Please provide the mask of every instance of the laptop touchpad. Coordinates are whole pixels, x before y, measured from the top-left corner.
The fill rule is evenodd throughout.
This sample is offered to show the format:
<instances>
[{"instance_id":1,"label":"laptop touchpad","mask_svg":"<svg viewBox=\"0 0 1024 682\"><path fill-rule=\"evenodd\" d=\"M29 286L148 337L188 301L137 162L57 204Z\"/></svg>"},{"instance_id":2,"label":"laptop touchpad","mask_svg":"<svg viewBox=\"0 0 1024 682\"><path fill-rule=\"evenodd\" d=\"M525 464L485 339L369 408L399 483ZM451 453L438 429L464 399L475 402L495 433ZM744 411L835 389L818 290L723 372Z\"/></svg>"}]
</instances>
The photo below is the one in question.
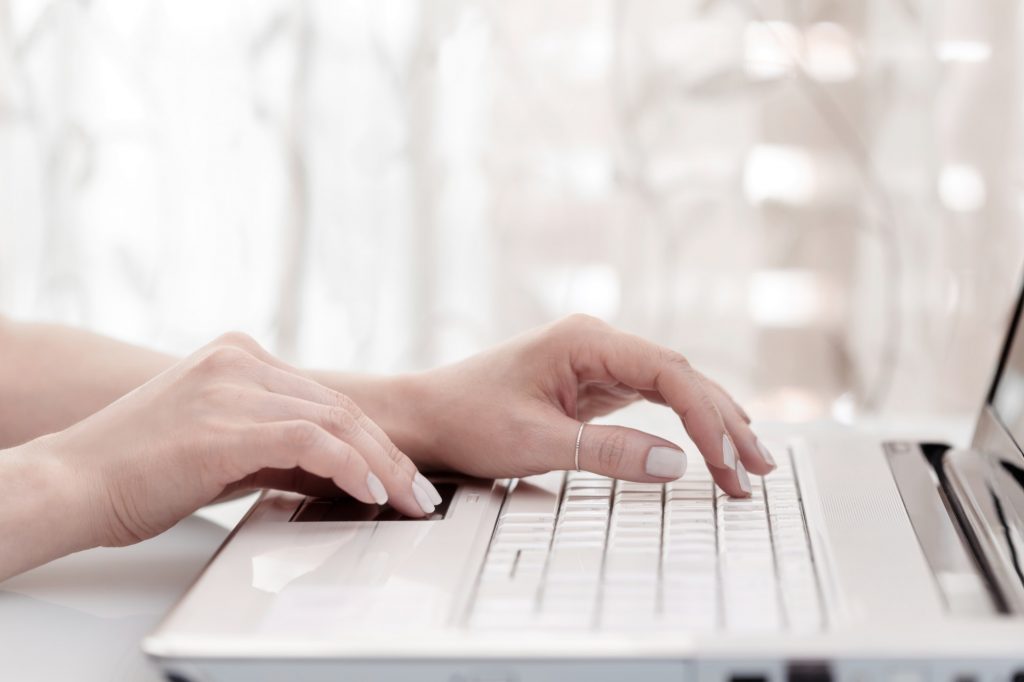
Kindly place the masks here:
<instances>
[{"instance_id":1,"label":"laptop touchpad","mask_svg":"<svg viewBox=\"0 0 1024 682\"><path fill-rule=\"evenodd\" d=\"M334 498L307 498L291 518L291 522L353 522L418 521L427 520L434 521L444 519L458 486L456 483L435 483L436 488L442 499L433 513L421 518L407 518L388 504L382 506L363 503L349 496Z\"/></svg>"}]
</instances>

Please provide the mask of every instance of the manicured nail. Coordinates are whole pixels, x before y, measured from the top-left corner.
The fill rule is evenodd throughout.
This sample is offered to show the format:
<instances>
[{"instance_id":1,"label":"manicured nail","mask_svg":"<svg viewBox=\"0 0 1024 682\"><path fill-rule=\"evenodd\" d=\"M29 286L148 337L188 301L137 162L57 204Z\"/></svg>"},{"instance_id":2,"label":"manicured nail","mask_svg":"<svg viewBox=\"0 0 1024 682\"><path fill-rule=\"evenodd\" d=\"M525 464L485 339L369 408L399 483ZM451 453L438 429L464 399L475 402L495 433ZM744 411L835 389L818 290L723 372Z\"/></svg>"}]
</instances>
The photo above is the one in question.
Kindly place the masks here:
<instances>
[{"instance_id":1,"label":"manicured nail","mask_svg":"<svg viewBox=\"0 0 1024 682\"><path fill-rule=\"evenodd\" d=\"M416 500L425 514L429 514L433 512L436 506L431 501L428 493L419 486L414 483L412 487L413 493Z\"/></svg>"},{"instance_id":2,"label":"manicured nail","mask_svg":"<svg viewBox=\"0 0 1024 682\"><path fill-rule=\"evenodd\" d=\"M663 446L656 446L649 449L645 464L645 470L648 475L661 478L676 479L682 477L686 469L686 457L684 452L675 448Z\"/></svg>"},{"instance_id":3,"label":"manicured nail","mask_svg":"<svg viewBox=\"0 0 1024 682\"><path fill-rule=\"evenodd\" d=\"M728 434L723 434L722 443L723 459L724 465L730 469L736 469L737 463L737 455L735 447L731 439Z\"/></svg>"},{"instance_id":4,"label":"manicured nail","mask_svg":"<svg viewBox=\"0 0 1024 682\"><path fill-rule=\"evenodd\" d=\"M367 476L367 486L371 495L379 506L387 503L388 499L388 495L381 481L373 472L369 472Z\"/></svg>"},{"instance_id":5,"label":"manicured nail","mask_svg":"<svg viewBox=\"0 0 1024 682\"><path fill-rule=\"evenodd\" d=\"M777 465L775 460L768 449L760 439L757 439L756 444L759 451L762 457L768 465L769 464L774 469Z\"/></svg>"},{"instance_id":6,"label":"manicured nail","mask_svg":"<svg viewBox=\"0 0 1024 682\"><path fill-rule=\"evenodd\" d=\"M418 471L414 477L414 483L426 492L429 498L434 505L441 504L442 498L434 485L420 473Z\"/></svg>"},{"instance_id":7,"label":"manicured nail","mask_svg":"<svg viewBox=\"0 0 1024 682\"><path fill-rule=\"evenodd\" d=\"M736 471L739 484L742 490L746 493L751 493L751 485L748 473L742 463L741 461L736 464Z\"/></svg>"}]
</instances>

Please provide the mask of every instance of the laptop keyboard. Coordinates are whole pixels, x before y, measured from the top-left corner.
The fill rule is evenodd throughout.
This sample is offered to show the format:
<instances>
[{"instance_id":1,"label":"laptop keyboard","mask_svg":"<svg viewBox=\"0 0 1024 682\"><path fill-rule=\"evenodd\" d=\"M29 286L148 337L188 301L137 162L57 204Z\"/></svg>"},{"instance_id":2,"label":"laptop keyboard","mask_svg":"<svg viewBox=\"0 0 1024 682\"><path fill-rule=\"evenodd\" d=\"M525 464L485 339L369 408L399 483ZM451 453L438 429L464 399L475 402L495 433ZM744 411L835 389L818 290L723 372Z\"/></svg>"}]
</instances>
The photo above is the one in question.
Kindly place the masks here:
<instances>
[{"instance_id":1,"label":"laptop keyboard","mask_svg":"<svg viewBox=\"0 0 1024 682\"><path fill-rule=\"evenodd\" d=\"M817 631L823 627L823 612L797 484L788 450L777 448L781 455L777 470L765 478L751 476L752 498L733 500L717 489L702 461L692 457L685 478L668 484L648 484L619 481L585 472L557 472L519 479L508 496L499 517L468 612L469 628L507 629L544 627L568 629L612 629L663 628L691 631Z\"/></svg>"}]
</instances>

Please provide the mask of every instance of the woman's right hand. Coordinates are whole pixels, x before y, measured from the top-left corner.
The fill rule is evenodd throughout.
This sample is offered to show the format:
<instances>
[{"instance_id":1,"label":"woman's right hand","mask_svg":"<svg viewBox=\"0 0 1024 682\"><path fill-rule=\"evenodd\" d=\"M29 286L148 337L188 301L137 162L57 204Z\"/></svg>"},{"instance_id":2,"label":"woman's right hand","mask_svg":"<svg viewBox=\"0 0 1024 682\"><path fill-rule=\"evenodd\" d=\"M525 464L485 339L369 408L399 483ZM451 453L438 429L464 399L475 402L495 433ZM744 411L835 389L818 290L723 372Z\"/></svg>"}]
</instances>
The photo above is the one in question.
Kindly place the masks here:
<instances>
[{"instance_id":1,"label":"woman's right hand","mask_svg":"<svg viewBox=\"0 0 1024 682\"><path fill-rule=\"evenodd\" d=\"M388 502L403 514L420 518L441 501L436 490L378 426L347 396L326 388L270 355L251 339L241 334L225 335L102 410L63 431L37 439L4 455L25 451L34 464L68 477L74 483L71 503L78 502L91 536L86 546L123 546L157 535L202 506L239 490L269 487L313 494L332 494L341 489L367 504Z\"/></svg>"}]
</instances>

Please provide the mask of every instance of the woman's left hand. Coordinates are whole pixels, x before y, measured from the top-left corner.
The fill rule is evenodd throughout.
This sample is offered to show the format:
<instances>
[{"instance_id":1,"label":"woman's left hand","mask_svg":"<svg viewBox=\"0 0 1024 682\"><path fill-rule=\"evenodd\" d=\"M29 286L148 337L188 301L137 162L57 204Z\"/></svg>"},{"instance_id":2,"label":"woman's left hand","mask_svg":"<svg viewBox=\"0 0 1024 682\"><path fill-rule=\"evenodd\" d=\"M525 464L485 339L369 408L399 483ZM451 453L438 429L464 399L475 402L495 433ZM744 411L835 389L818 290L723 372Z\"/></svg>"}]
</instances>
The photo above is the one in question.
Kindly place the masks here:
<instances>
[{"instance_id":1,"label":"woman's left hand","mask_svg":"<svg viewBox=\"0 0 1024 682\"><path fill-rule=\"evenodd\" d=\"M751 488L747 471L764 476L776 466L769 452L750 429L748 416L722 388L693 368L681 354L615 329L597 319L577 315L519 337L465 361L410 377L412 404L406 406L403 447L420 467L450 469L481 477L493 478L521 476L574 467L576 437L582 422L612 412L641 398L666 405L675 411L706 462L716 482L729 496L748 497ZM581 469L631 481L658 482L679 478L685 472L685 455L677 445L653 435L621 426L589 425L583 431L578 462Z\"/></svg>"}]
</instances>

